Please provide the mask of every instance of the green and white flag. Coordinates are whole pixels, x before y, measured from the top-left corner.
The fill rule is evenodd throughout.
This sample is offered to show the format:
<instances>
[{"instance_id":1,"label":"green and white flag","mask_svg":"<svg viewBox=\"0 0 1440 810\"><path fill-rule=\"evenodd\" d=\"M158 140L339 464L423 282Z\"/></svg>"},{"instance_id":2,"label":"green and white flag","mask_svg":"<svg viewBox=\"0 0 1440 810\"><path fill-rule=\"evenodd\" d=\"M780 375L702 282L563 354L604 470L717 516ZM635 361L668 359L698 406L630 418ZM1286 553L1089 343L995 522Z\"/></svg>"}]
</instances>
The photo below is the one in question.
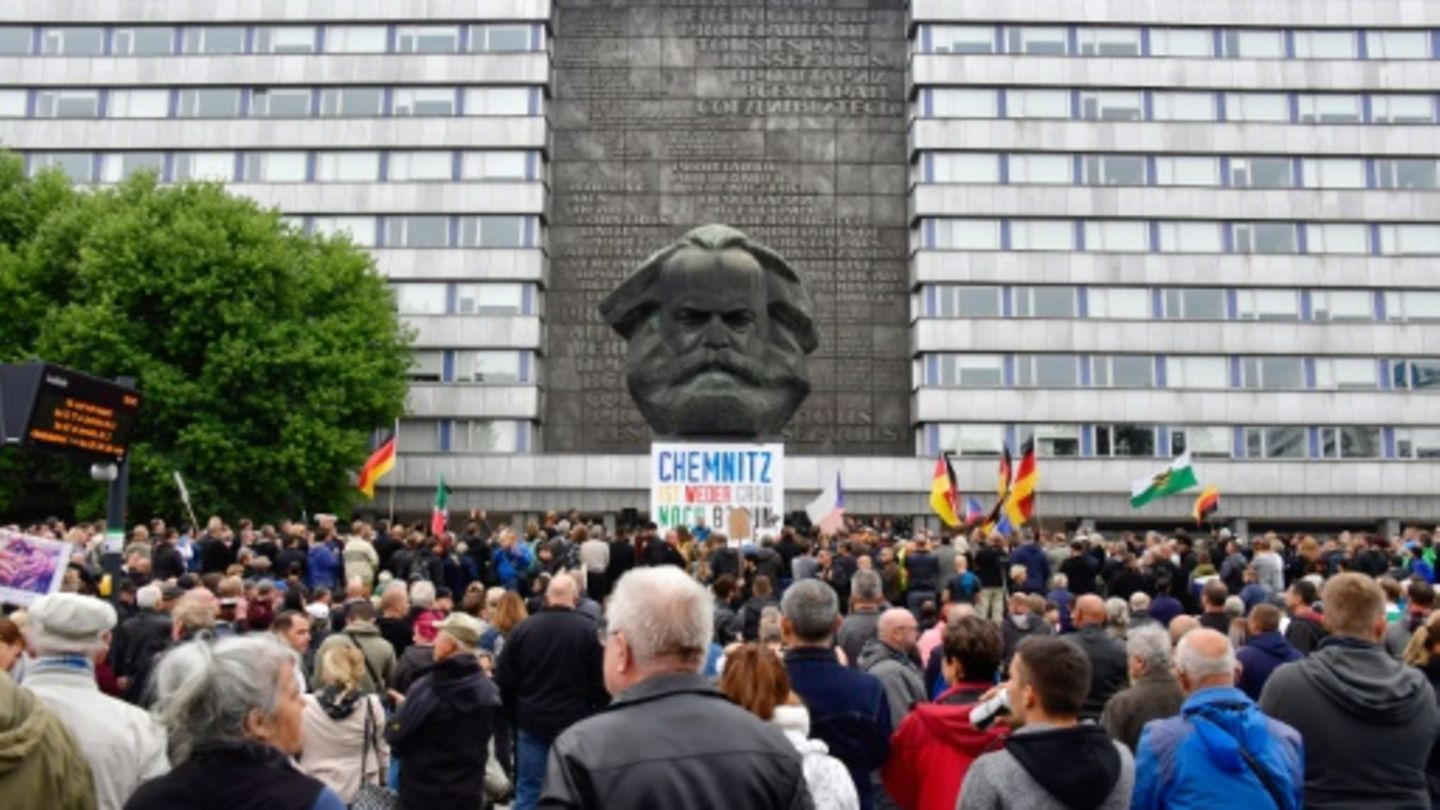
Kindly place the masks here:
<instances>
[{"instance_id":1,"label":"green and white flag","mask_svg":"<svg viewBox=\"0 0 1440 810\"><path fill-rule=\"evenodd\" d=\"M1157 499L1181 492L1198 484L1191 462L1191 452L1187 451L1179 457L1174 459L1168 467L1154 476L1136 481L1132 485L1132 495L1130 501L1132 508L1140 508Z\"/></svg>"}]
</instances>

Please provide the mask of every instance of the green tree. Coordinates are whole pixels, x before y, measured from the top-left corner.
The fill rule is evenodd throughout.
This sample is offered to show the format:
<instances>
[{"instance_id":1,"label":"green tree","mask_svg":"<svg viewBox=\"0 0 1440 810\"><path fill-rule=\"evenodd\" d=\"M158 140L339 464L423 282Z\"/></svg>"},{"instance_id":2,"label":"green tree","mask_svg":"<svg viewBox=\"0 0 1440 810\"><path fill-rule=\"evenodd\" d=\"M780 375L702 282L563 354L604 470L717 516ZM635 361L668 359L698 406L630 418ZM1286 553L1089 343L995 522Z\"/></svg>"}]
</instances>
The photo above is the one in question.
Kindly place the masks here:
<instances>
[{"instance_id":1,"label":"green tree","mask_svg":"<svg viewBox=\"0 0 1440 810\"><path fill-rule=\"evenodd\" d=\"M0 154L0 300L7 302L0 323L0 362L39 358L105 377L134 376L144 399L133 442L130 506L132 521L154 515L180 516L171 471L183 471L198 510L268 519L305 509L347 512L354 496L350 475L363 461L372 429L391 424L404 408L410 337L395 313L392 296L368 254L343 239L306 236L249 200L228 195L216 184L158 185L144 174L108 190L74 191L56 174L26 179L17 160ZM57 484L83 518L103 515L103 491L78 464L63 467ZM29 484L55 475L53 463L12 457L0 463L25 467ZM20 508L25 492L0 487L0 514Z\"/></svg>"}]
</instances>

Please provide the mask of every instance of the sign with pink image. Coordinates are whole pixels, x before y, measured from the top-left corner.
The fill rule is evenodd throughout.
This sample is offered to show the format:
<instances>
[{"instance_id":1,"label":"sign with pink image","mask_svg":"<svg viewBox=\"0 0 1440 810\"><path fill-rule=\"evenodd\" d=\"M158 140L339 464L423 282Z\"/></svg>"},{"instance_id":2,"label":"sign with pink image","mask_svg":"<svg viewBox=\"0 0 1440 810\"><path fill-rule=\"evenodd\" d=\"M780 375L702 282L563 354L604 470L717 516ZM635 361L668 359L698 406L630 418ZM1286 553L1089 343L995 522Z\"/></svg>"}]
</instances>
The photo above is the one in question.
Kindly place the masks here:
<instances>
[{"instance_id":1,"label":"sign with pink image","mask_svg":"<svg viewBox=\"0 0 1440 810\"><path fill-rule=\"evenodd\" d=\"M58 590L68 565L69 555L69 543L15 533L0 528L0 604L27 606L40 597Z\"/></svg>"}]
</instances>

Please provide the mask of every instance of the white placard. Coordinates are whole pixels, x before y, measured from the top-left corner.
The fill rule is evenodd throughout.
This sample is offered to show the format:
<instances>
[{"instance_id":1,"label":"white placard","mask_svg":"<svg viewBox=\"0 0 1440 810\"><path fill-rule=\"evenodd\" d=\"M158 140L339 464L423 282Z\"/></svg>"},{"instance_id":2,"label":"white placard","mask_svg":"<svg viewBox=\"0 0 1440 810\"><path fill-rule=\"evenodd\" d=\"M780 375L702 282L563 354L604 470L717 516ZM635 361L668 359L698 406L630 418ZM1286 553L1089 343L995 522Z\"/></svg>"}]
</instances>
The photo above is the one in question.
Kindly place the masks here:
<instances>
[{"instance_id":1,"label":"white placard","mask_svg":"<svg viewBox=\"0 0 1440 810\"><path fill-rule=\"evenodd\" d=\"M740 443L652 442L650 465L651 490L650 517L663 531L680 526L694 527L701 518L711 530L725 532L732 545L754 540L757 530L783 523L784 505L784 443L748 444Z\"/></svg>"},{"instance_id":2,"label":"white placard","mask_svg":"<svg viewBox=\"0 0 1440 810\"><path fill-rule=\"evenodd\" d=\"M68 543L11 532L0 529L0 602L26 607L37 599L58 589L69 563L70 547Z\"/></svg>"}]
</instances>

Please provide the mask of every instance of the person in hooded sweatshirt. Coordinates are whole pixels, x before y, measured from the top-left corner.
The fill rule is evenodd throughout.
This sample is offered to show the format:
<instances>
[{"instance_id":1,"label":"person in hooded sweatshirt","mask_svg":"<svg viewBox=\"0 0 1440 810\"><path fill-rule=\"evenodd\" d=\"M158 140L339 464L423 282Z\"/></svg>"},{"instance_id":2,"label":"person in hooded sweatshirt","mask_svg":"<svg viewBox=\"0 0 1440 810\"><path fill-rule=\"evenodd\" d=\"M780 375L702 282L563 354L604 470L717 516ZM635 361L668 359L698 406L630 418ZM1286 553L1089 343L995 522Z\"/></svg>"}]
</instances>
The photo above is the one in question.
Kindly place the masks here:
<instances>
[{"instance_id":1,"label":"person in hooded sweatshirt","mask_svg":"<svg viewBox=\"0 0 1440 810\"><path fill-rule=\"evenodd\" d=\"M1027 594L1017 592L1010 595L1008 611L1001 625L1002 647L1002 667L1007 668L1019 643L1024 639L1031 636L1051 635L1052 631L1049 625L1044 621L1044 617L1033 612Z\"/></svg>"},{"instance_id":2,"label":"person in hooded sweatshirt","mask_svg":"<svg viewBox=\"0 0 1440 810\"><path fill-rule=\"evenodd\" d=\"M1430 807L1426 765L1440 728L1435 692L1424 673L1394 660L1380 644L1385 630L1385 597L1379 585L1368 576L1346 572L1331 579L1323 590L1324 616L1331 633L1308 658L1278 667L1266 683L1259 704L1264 713L1297 729L1304 741L1304 797L1306 808L1373 807Z\"/></svg>"},{"instance_id":3,"label":"person in hooded sweatshirt","mask_svg":"<svg viewBox=\"0 0 1440 810\"><path fill-rule=\"evenodd\" d=\"M1011 665L1011 678L1005 686L1016 728L1001 750L985 754L974 761L962 782L957 810L1123 810L1128 809L1135 780L1135 765L1131 752L1097 725L1080 721L1080 712L1091 685L1090 660L1081 649L1057 637L1029 637L1020 642Z\"/></svg>"},{"instance_id":4,"label":"person in hooded sweatshirt","mask_svg":"<svg viewBox=\"0 0 1440 810\"><path fill-rule=\"evenodd\" d=\"M759 575L754 578L751 597L743 603L736 616L740 625L743 639L746 643L755 642L758 638L761 617L766 607L778 607L778 602L773 594L773 582L767 575Z\"/></svg>"},{"instance_id":5,"label":"person in hooded sweatshirt","mask_svg":"<svg viewBox=\"0 0 1440 810\"><path fill-rule=\"evenodd\" d=\"M1269 604L1258 604L1251 612L1247 622L1251 638L1237 653L1237 659L1243 668L1237 685L1253 700L1258 700L1269 677L1280 665L1301 659L1303 655L1286 641L1279 629L1281 615L1279 609Z\"/></svg>"},{"instance_id":6,"label":"person in hooded sweatshirt","mask_svg":"<svg viewBox=\"0 0 1440 810\"><path fill-rule=\"evenodd\" d=\"M916 644L919 634L919 626L914 616L905 608L891 608L882 614L877 624L877 635L864 644L858 664L859 669L878 678L884 686L890 711L892 728L897 728L914 705L925 702L926 696L922 672L916 661Z\"/></svg>"}]
</instances>

